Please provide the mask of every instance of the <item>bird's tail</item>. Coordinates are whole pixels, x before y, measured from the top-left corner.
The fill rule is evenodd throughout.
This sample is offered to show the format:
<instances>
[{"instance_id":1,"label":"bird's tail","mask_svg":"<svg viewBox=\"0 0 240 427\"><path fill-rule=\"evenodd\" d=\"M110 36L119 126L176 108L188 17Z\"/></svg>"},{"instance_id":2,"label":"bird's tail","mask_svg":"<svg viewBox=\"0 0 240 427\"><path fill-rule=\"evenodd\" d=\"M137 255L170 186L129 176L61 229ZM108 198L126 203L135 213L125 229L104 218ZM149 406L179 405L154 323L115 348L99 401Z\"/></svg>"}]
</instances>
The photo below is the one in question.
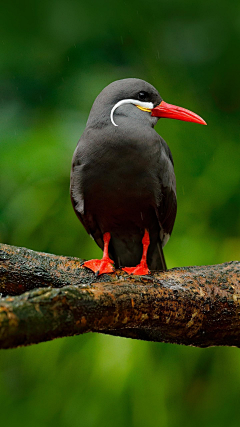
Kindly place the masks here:
<instances>
[{"instance_id":1,"label":"bird's tail","mask_svg":"<svg viewBox=\"0 0 240 427\"><path fill-rule=\"evenodd\" d=\"M165 271L168 269L167 268L164 255L163 252L162 246L160 241L158 241L157 244L152 247L150 245L147 258L148 262L148 266L151 271L158 270Z\"/></svg>"},{"instance_id":2,"label":"bird's tail","mask_svg":"<svg viewBox=\"0 0 240 427\"><path fill-rule=\"evenodd\" d=\"M116 268L123 267L131 267L136 266L140 262L143 248L142 243L142 237L137 234L133 240L120 238L113 235L109 247L109 252L110 256L114 261ZM148 249L147 256L147 262L148 266L151 271L158 270L163 271L167 270L167 268L162 248L162 245L159 234L154 235L152 239L150 239L150 245Z\"/></svg>"}]
</instances>

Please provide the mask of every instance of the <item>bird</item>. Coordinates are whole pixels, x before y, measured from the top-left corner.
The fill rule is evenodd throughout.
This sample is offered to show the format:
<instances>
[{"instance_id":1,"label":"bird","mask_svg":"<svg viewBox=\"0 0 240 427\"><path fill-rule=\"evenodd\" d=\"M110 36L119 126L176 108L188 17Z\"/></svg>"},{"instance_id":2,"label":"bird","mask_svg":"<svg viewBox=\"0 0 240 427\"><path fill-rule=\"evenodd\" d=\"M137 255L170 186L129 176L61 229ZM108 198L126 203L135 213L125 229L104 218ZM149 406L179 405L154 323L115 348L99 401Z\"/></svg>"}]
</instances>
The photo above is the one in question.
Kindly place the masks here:
<instances>
[{"instance_id":1,"label":"bird","mask_svg":"<svg viewBox=\"0 0 240 427\"><path fill-rule=\"evenodd\" d=\"M201 117L189 110L165 102L155 87L142 79L134 78L127 78L112 82L102 90L93 103L84 131L78 143L73 156L71 172L70 187L71 200L75 213L87 231L103 251L102 260L89 260L84 262L83 266L91 270L97 275L114 272L116 268L122 268L126 273L134 275L146 275L155 270L167 270L163 249L171 234L175 220L177 209L176 182L173 159L170 149L164 139L155 131L154 127L160 118L170 118L203 124L207 124Z\"/></svg>"}]
</instances>

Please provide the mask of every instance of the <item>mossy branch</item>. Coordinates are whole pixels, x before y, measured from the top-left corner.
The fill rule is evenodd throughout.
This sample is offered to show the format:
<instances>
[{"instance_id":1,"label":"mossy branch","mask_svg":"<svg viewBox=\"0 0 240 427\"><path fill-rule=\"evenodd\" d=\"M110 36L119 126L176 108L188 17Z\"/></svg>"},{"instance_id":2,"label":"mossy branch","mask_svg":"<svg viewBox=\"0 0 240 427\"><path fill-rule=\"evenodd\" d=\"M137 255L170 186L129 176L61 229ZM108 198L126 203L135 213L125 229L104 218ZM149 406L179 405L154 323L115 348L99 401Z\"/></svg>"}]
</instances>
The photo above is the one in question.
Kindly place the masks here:
<instances>
[{"instance_id":1,"label":"mossy branch","mask_svg":"<svg viewBox=\"0 0 240 427\"><path fill-rule=\"evenodd\" d=\"M0 348L9 348L41 342L60 337L91 332L96 332L153 341L161 341L202 347L223 345L228 346L240 346L240 262L233 262L210 266L177 268L164 272L157 272L145 277L129 276L120 270L111 275L103 275L97 278L94 274L81 265L82 261L78 259L41 253L22 248L0 244L0 291L3 295L0 299Z\"/></svg>"}]
</instances>

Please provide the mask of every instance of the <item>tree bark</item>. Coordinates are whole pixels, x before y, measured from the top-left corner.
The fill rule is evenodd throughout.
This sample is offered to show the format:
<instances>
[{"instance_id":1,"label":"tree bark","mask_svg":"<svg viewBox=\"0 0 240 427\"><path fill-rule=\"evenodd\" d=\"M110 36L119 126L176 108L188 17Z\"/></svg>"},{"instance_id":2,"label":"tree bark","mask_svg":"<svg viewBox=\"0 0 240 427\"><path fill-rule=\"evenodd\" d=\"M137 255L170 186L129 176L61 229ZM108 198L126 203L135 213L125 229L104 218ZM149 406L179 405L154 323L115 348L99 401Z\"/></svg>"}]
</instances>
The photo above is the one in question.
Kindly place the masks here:
<instances>
[{"instance_id":1,"label":"tree bark","mask_svg":"<svg viewBox=\"0 0 240 427\"><path fill-rule=\"evenodd\" d=\"M22 248L0 244L0 291L2 295L0 299L0 348L9 348L41 342L60 337L91 332L97 332L131 338L204 347L221 345L230 346L240 346L240 262L232 262L210 266L198 266L172 269L165 272L157 272L147 276L129 276L120 269L110 275L95 276L92 272L82 266L82 261L78 259L41 253Z\"/></svg>"}]
</instances>

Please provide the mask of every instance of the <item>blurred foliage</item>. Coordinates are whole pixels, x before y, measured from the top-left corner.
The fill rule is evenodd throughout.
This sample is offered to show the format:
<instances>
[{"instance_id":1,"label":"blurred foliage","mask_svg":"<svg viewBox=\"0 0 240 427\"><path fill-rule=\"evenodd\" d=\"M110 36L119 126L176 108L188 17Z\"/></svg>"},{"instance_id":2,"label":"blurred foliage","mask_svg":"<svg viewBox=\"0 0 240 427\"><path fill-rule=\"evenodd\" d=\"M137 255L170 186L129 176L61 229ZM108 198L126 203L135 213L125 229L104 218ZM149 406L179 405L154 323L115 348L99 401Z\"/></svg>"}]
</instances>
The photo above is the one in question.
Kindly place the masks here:
<instances>
[{"instance_id":1,"label":"blurred foliage","mask_svg":"<svg viewBox=\"0 0 240 427\"><path fill-rule=\"evenodd\" d=\"M169 144L174 158L178 189L178 214L172 237L165 250L168 266L211 264L240 258L240 167L239 123L240 101L240 5L238 1L214 0L195 3L188 0L111 2L68 0L16 1L2 3L0 15L1 68L0 89L0 241L41 251L88 258L100 255L100 251L83 229L73 211L69 198L69 176L72 154L85 125L92 102L105 85L118 78L139 77L151 82L159 91L165 101L193 110L207 121L208 127L176 121L160 120L156 129ZM171 345L140 342L119 338L91 334L42 344L32 347L0 352L0 405L2 425L68 427L148 426L175 427L183 426L240 427L240 352L234 348L197 349Z\"/></svg>"}]
</instances>

